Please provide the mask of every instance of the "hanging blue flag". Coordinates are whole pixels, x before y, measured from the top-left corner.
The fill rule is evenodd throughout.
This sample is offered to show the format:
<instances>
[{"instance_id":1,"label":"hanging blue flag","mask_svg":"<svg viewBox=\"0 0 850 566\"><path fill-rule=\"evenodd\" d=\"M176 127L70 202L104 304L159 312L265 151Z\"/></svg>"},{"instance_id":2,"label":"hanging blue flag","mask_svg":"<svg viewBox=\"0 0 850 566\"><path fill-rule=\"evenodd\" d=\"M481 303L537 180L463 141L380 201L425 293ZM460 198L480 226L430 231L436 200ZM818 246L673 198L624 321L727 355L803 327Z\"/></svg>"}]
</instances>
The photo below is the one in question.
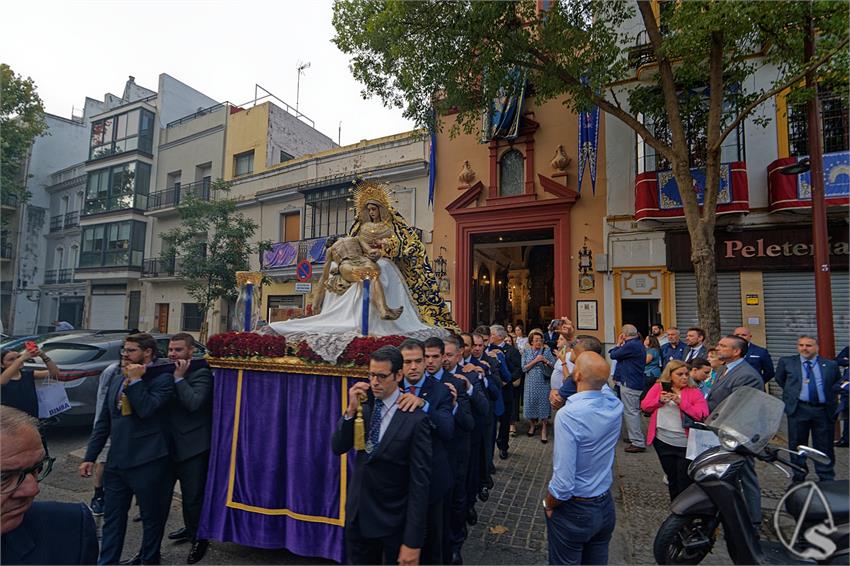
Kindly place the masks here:
<instances>
[{"instance_id":1,"label":"hanging blue flag","mask_svg":"<svg viewBox=\"0 0 850 566\"><path fill-rule=\"evenodd\" d=\"M428 202L429 206L433 206L435 192L436 174L436 126L432 126L430 129L430 140L429 163L429 183Z\"/></svg>"},{"instance_id":2,"label":"hanging blue flag","mask_svg":"<svg viewBox=\"0 0 850 566\"><path fill-rule=\"evenodd\" d=\"M595 104L589 112L581 112L579 115L579 130L578 151L579 155L578 172L578 184L577 189L580 194L585 167L589 167L593 194L595 195L595 185L597 177L597 161L600 111ZM582 78L582 82L586 84L586 80Z\"/></svg>"}]
</instances>

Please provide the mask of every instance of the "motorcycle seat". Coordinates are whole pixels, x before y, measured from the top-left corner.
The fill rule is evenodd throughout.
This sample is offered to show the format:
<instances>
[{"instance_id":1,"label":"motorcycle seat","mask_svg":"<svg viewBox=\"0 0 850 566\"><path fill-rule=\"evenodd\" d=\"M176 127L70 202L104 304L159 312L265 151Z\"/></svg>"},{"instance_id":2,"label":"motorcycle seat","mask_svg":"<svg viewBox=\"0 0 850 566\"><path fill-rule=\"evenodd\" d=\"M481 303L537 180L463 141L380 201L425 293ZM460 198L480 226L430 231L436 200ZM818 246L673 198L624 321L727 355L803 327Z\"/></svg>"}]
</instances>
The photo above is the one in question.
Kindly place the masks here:
<instances>
[{"instance_id":1,"label":"motorcycle seat","mask_svg":"<svg viewBox=\"0 0 850 566\"><path fill-rule=\"evenodd\" d=\"M823 494L826 500L835 522L847 521L850 510L850 499L848 495L850 484L847 480L814 482ZM786 511L798 520L810 490L805 488L801 488L792 493L785 501ZM820 497L815 493L813 496L805 518L805 522L819 522L827 519L827 514Z\"/></svg>"}]
</instances>

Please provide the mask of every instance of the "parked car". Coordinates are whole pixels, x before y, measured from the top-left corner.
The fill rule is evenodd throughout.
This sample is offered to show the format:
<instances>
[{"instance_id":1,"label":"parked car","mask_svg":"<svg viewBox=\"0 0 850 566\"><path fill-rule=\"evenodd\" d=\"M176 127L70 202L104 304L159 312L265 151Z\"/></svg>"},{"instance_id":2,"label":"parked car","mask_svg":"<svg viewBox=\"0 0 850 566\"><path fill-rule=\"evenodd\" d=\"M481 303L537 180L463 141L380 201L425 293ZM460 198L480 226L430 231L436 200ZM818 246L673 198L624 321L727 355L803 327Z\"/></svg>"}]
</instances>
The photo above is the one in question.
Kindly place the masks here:
<instances>
[{"instance_id":1,"label":"parked car","mask_svg":"<svg viewBox=\"0 0 850 566\"><path fill-rule=\"evenodd\" d=\"M11 337L0 342L0 348L5 350L8 349L19 351L24 349L26 341L33 341L41 345L60 339L91 335L97 334L99 331L83 329L75 330L52 332L34 335L27 335Z\"/></svg>"},{"instance_id":2,"label":"parked car","mask_svg":"<svg viewBox=\"0 0 850 566\"><path fill-rule=\"evenodd\" d=\"M63 383L69 398L71 409L59 415L56 424L69 426L78 425L91 425L95 411L98 385L101 372L110 365L120 360L120 354L127 332L101 333L57 339L41 344L42 348L56 363L60 370L59 381ZM166 357L170 334L152 334L157 342L159 357ZM205 347L195 340L195 358L203 358L206 353ZM45 369L37 358L38 363L30 364L35 369ZM42 386L43 380L38 380L37 387Z\"/></svg>"}]
</instances>

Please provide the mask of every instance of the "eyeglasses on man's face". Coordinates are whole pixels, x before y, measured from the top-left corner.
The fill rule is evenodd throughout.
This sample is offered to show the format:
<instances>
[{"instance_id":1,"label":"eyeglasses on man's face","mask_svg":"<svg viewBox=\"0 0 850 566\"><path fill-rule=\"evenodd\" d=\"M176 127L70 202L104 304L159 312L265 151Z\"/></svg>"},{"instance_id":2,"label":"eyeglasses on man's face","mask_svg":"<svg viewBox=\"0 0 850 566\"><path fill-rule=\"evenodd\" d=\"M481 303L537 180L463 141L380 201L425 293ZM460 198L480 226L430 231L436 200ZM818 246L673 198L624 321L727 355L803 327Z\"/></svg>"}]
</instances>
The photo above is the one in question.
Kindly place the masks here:
<instances>
[{"instance_id":1,"label":"eyeglasses on man's face","mask_svg":"<svg viewBox=\"0 0 850 566\"><path fill-rule=\"evenodd\" d=\"M23 483L29 475L33 475L38 483L48 476L52 469L55 458L49 457L45 458L29 468L13 470L6 470L0 471L0 494L8 494L17 490Z\"/></svg>"}]
</instances>

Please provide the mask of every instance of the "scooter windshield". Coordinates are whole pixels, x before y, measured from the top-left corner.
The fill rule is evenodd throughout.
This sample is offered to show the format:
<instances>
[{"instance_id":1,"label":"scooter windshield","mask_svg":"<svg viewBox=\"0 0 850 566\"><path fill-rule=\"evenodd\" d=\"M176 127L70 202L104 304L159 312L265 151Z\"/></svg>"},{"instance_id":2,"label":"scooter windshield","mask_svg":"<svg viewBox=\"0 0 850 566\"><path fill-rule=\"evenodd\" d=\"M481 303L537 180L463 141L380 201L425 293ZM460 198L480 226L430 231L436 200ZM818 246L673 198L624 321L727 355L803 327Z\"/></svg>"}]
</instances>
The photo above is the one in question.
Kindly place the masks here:
<instances>
[{"instance_id":1,"label":"scooter windshield","mask_svg":"<svg viewBox=\"0 0 850 566\"><path fill-rule=\"evenodd\" d=\"M736 390L717 407L705 421L706 426L716 432L723 448L731 451L741 447L753 453L760 453L779 430L784 409L784 403L779 399L753 387L743 387Z\"/></svg>"}]
</instances>

